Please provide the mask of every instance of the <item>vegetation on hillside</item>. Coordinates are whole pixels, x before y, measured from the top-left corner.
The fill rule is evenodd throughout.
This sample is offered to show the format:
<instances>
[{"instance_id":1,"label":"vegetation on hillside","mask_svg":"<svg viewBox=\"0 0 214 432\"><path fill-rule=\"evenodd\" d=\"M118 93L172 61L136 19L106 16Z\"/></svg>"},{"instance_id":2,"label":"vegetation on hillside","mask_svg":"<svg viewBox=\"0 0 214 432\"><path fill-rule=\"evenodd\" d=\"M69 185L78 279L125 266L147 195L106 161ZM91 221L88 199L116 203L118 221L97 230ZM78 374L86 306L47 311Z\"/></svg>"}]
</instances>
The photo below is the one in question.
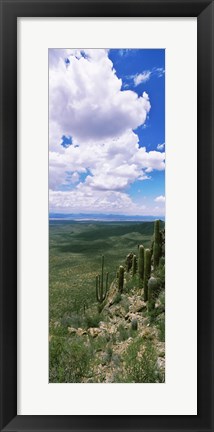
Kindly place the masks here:
<instances>
[{"instance_id":1,"label":"vegetation on hillside","mask_svg":"<svg viewBox=\"0 0 214 432\"><path fill-rule=\"evenodd\" d=\"M50 312L49 382L85 382L129 382L138 383L165 382L165 240L164 223L160 221L154 222L109 222L83 223L69 222L51 223L50 228L50 292L49 296Z\"/></svg>"}]
</instances>

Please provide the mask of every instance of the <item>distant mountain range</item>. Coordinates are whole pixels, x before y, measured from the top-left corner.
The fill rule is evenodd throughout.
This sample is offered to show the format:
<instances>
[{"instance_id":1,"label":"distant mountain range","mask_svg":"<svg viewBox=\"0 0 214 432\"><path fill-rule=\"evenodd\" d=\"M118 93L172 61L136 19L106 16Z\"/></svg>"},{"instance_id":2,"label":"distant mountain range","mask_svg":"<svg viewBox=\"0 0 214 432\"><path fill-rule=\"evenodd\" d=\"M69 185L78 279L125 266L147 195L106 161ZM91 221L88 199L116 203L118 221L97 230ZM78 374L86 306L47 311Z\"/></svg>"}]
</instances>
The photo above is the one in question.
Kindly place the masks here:
<instances>
[{"instance_id":1,"label":"distant mountain range","mask_svg":"<svg viewBox=\"0 0 214 432\"><path fill-rule=\"evenodd\" d=\"M165 217L161 216L153 216L147 215L149 216L135 215L127 215L105 214L87 214L81 213L77 214L69 213L71 214L57 213L50 213L49 215L49 219L52 220L65 220L86 221L91 221L89 220L98 221L153 221L157 219L164 220L165 220Z\"/></svg>"}]
</instances>

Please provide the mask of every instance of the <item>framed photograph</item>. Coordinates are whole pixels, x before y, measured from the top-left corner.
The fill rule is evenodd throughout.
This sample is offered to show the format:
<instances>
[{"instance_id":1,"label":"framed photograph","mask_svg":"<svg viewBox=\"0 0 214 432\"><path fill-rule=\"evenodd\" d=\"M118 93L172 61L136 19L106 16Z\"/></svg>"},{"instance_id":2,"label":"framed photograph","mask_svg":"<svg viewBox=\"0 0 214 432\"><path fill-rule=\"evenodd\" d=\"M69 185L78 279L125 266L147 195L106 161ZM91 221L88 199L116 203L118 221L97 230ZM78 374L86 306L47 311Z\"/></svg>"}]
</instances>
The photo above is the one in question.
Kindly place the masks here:
<instances>
[{"instance_id":1,"label":"framed photograph","mask_svg":"<svg viewBox=\"0 0 214 432\"><path fill-rule=\"evenodd\" d=\"M2 45L1 50L1 342L1 431L26 430L176 430L213 431L213 370L212 285L213 231L212 227L213 161L213 1L199 1L115 2L33 1L24 2L1 0Z\"/></svg>"}]
</instances>

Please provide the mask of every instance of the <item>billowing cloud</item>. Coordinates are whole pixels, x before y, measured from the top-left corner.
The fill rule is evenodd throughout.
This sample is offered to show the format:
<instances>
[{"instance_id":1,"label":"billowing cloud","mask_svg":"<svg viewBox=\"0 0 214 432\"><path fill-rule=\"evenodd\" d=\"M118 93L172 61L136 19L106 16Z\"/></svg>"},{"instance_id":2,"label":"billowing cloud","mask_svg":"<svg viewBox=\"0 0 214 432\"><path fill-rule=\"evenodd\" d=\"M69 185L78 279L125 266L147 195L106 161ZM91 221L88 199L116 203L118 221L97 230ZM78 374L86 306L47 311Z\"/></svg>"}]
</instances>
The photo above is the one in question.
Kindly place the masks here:
<instances>
[{"instance_id":1,"label":"billowing cloud","mask_svg":"<svg viewBox=\"0 0 214 432\"><path fill-rule=\"evenodd\" d=\"M140 97L134 92L130 90L125 91L121 91L122 81L117 77L111 61L108 57L106 50L84 50L85 56L78 57L72 53L68 57L70 62L69 66L66 65L64 57L59 57L57 65L55 59L54 68L50 66L49 81L49 100L50 130L50 148L55 147L59 137L52 135L52 126L56 131L57 125L62 134L70 136L81 142L85 140L99 140L117 136L124 132L124 130L134 129L143 124L150 109L150 102L147 94L145 93Z\"/></svg>"},{"instance_id":2,"label":"billowing cloud","mask_svg":"<svg viewBox=\"0 0 214 432\"><path fill-rule=\"evenodd\" d=\"M112 63L108 56L108 50L103 49L85 50L54 49L49 51L49 168L50 210L77 211L96 211L130 213L130 208L134 214L146 211L142 205L138 210L127 192L128 186L137 180L143 181L150 178L150 174L155 170L165 170L165 153L157 151L147 152L145 147L140 146L138 135L133 130L144 124L151 107L148 94L144 92L140 97L132 90L122 90L122 81L117 76Z\"/></svg>"},{"instance_id":3,"label":"billowing cloud","mask_svg":"<svg viewBox=\"0 0 214 432\"><path fill-rule=\"evenodd\" d=\"M164 158L165 160L165 153L154 151L147 152L145 147L139 147L138 136L132 131L127 131L122 136L112 139L107 139L98 143L87 142L77 147L73 145L69 146L63 153L51 152L49 157L50 177L59 181L61 177L62 183L66 182L67 171L82 173L88 172L88 176L86 176L85 181L92 189L103 190L121 190L125 188L136 180L143 180L148 178L147 174L155 170L162 171L165 167ZM57 181L52 182L50 178L50 185L53 189L57 189Z\"/></svg>"}]
</instances>

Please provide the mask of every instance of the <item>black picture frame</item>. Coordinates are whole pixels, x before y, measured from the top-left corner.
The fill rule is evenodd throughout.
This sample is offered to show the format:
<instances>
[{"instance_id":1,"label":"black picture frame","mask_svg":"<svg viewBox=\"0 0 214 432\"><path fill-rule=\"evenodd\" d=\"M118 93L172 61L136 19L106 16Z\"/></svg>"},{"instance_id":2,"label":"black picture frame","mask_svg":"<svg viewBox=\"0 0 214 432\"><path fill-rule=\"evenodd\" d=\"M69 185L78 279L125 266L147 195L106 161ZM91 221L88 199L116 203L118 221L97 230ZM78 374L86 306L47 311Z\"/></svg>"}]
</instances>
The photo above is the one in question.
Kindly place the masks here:
<instances>
[{"instance_id":1,"label":"black picture frame","mask_svg":"<svg viewBox=\"0 0 214 432\"><path fill-rule=\"evenodd\" d=\"M1 397L0 414L0 426L2 431L83 431L96 430L115 431L119 430L146 431L214 431L213 415L214 411L213 384L213 349L214 345L212 312L214 308L213 297L213 195L214 191L213 162L213 126L214 122L213 111L214 102L213 91L213 64L214 2L209 0L117 0L113 1L29 0L0 0L1 56L0 64L1 80L1 122L0 126L1 136L1 176L0 181L1 189L0 198L1 222L0 245L0 278L1 312L0 316L1 358L0 393ZM17 17L91 17L197 17L198 57L197 63L198 73L198 118L197 127L198 145L197 149L198 159L197 171L198 191L198 314L198 415L148 416L78 416L74 415L58 416L31 416L17 415L17 47Z\"/></svg>"}]
</instances>

